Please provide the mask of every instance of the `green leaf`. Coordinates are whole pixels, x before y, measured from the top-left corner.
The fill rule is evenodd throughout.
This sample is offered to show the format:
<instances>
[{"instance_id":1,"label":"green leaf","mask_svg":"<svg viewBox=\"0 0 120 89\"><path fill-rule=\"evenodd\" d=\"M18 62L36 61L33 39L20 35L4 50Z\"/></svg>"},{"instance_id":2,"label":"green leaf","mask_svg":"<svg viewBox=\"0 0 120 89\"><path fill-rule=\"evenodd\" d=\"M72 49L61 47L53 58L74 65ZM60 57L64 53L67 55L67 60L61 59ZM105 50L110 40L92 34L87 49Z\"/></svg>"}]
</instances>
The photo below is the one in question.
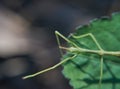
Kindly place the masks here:
<instances>
[{"instance_id":1,"label":"green leaf","mask_svg":"<svg viewBox=\"0 0 120 89\"><path fill-rule=\"evenodd\" d=\"M117 52L115 51L120 51L120 14L118 13L111 15L111 18L106 17L99 19L93 20L95 21L90 22L90 24L77 28L76 32L71 35L74 35L67 38L75 44L82 48L93 50L99 50L97 46L93 40L89 36L82 38L74 38L73 36L80 36L81 35L85 34L92 33L94 37L95 37L99 44L104 50L108 51L112 51ZM78 56L70 60L63 64L64 69L63 70L63 75L70 81L70 85L75 89L99 89L99 85L100 69L100 55L96 54L88 53L77 53L69 52L69 51L64 55L63 59L66 58L70 57L74 54L78 54L76 55ZM120 57L109 55L105 55L103 56L104 58L103 70L102 85L101 83L102 88L100 89L119 89L120 87ZM68 43L69 47L70 47L74 46L70 43Z\"/></svg>"}]
</instances>

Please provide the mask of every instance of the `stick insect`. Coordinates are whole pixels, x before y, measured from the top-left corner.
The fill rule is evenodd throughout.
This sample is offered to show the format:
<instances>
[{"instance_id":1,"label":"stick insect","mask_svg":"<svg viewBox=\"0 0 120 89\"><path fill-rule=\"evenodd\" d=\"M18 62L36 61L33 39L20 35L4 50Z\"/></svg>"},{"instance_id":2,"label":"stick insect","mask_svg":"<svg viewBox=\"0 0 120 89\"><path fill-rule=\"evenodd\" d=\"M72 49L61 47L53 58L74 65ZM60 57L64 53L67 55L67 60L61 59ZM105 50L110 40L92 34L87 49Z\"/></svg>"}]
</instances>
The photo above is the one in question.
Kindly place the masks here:
<instances>
[{"instance_id":1,"label":"stick insect","mask_svg":"<svg viewBox=\"0 0 120 89\"><path fill-rule=\"evenodd\" d=\"M69 60L74 59L78 54L75 52L84 53L91 53L100 55L101 59L100 57L100 71L99 84L99 88L101 89L102 78L103 74L103 56L106 55L120 56L120 51L115 51L117 52L111 51L106 51L102 48L93 34L91 33L84 34L79 36L71 35L73 38L78 39L83 38L88 36L91 37L91 38L94 42L98 48L100 50L92 50L79 47L79 46L67 38L57 31L55 31L55 34L57 39L58 47L59 45L61 55L63 55L62 49L72 52L74 55L70 57L66 58L53 66L38 72L30 75L24 76L23 79L26 79L34 77L38 75L54 69L58 67ZM67 42L73 45L72 47L62 47L60 42L59 37L60 37L66 41Z\"/></svg>"}]
</instances>

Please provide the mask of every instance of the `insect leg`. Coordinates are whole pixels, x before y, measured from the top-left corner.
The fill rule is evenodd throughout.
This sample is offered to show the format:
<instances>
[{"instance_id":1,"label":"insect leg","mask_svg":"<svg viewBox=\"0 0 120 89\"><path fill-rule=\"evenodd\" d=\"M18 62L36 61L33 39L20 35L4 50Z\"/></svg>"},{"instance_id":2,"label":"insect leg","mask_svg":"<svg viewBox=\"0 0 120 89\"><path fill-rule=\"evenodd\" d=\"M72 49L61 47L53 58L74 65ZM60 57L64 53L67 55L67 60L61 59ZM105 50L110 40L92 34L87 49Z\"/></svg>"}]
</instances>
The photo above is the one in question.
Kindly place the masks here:
<instances>
[{"instance_id":1,"label":"insect leg","mask_svg":"<svg viewBox=\"0 0 120 89\"><path fill-rule=\"evenodd\" d=\"M90 36L97 46L101 51L103 50L101 46L100 46L98 42L92 33L86 33L88 34L84 34L79 36L72 35L73 38L81 38L85 37Z\"/></svg>"},{"instance_id":2,"label":"insect leg","mask_svg":"<svg viewBox=\"0 0 120 89\"><path fill-rule=\"evenodd\" d=\"M71 57L69 57L65 59L53 66L38 72L30 75L24 76L23 79L31 78L37 76L38 75L46 72L54 69L58 67L62 64L71 59L72 59L78 55L76 54L75 54ZM61 44L59 38L60 37L62 38L69 43L73 44L74 46L78 47L78 46L64 36L57 31L55 31L55 33L59 47L59 49ZM61 54L63 54L61 48L60 50Z\"/></svg>"},{"instance_id":3,"label":"insect leg","mask_svg":"<svg viewBox=\"0 0 120 89\"><path fill-rule=\"evenodd\" d=\"M60 47L61 45L59 37L58 33L59 34L56 30L55 33L55 34L58 45ZM61 49L59 48L61 56L63 55L63 53Z\"/></svg>"},{"instance_id":4,"label":"insect leg","mask_svg":"<svg viewBox=\"0 0 120 89\"><path fill-rule=\"evenodd\" d=\"M65 40L66 42L70 43L77 48L79 48L75 43L71 41L67 38L57 31L55 31L55 33L57 36L58 38L58 36ZM59 48L60 46L60 42L58 42Z\"/></svg>"},{"instance_id":5,"label":"insect leg","mask_svg":"<svg viewBox=\"0 0 120 89\"><path fill-rule=\"evenodd\" d=\"M65 59L53 66L46 69L33 74L25 76L25 77L22 78L25 79L26 79L34 77L38 75L46 72L54 69L58 67L62 64L71 59L75 58L77 55L78 54L75 54L71 57L65 58Z\"/></svg>"},{"instance_id":6,"label":"insect leg","mask_svg":"<svg viewBox=\"0 0 120 89\"><path fill-rule=\"evenodd\" d=\"M101 51L101 55L100 68L100 76L99 85L100 89L101 89L102 78L103 74L103 56L102 52L103 54L103 49L102 48L92 33L86 33L88 34L84 34L79 36L75 36L73 35L74 38L81 38L85 37L90 36L100 50Z\"/></svg>"},{"instance_id":7,"label":"insect leg","mask_svg":"<svg viewBox=\"0 0 120 89\"><path fill-rule=\"evenodd\" d=\"M101 56L101 57L100 61L101 59L100 63L101 67L100 65L100 76L99 85L99 89L101 89L102 80L103 74L103 56Z\"/></svg>"}]
</instances>

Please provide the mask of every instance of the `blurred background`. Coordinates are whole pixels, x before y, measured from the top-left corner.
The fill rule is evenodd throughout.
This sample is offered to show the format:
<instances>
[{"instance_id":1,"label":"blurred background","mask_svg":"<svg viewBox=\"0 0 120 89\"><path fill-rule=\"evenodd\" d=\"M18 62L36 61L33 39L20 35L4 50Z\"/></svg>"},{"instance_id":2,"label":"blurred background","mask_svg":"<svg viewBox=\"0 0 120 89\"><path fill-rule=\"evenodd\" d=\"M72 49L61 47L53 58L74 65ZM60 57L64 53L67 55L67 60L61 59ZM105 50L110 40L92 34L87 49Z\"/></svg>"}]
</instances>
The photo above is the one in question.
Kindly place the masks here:
<instances>
[{"instance_id":1,"label":"blurred background","mask_svg":"<svg viewBox=\"0 0 120 89\"><path fill-rule=\"evenodd\" d=\"M63 35L68 36L70 32L74 32L77 26L89 23L89 21L95 18L100 18L98 17L109 15L114 12L116 12L120 10L120 0L0 0L0 89L73 89L71 88L73 87L69 86L69 81L63 77L62 72L61 74L62 68L63 67L60 67L56 69L43 74L33 78L25 80L22 80L22 77L29 74L33 73L51 66L59 62L61 57L59 51L54 32L56 30L63 34ZM64 44L64 41L61 42Z\"/></svg>"}]
</instances>

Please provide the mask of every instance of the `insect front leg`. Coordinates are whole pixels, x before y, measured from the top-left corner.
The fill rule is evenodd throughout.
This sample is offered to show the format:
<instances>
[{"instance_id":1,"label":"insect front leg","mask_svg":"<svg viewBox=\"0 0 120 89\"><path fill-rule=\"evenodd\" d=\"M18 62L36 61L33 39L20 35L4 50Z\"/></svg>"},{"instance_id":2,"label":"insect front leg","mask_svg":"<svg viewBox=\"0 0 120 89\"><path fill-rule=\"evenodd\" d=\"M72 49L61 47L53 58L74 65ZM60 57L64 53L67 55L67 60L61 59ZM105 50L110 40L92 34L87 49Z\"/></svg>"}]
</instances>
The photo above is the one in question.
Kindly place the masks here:
<instances>
[{"instance_id":1,"label":"insect front leg","mask_svg":"<svg viewBox=\"0 0 120 89\"><path fill-rule=\"evenodd\" d=\"M72 59L76 57L78 54L75 54L71 57L65 58L65 59L51 67L48 68L38 72L30 75L24 76L23 79L26 79L31 78L46 72L54 69L58 67L67 61ZM68 42L73 43L65 37L57 31L55 31L55 33L59 47L61 44L59 38L59 36ZM61 48L60 50L61 54L63 54Z\"/></svg>"},{"instance_id":2,"label":"insect front leg","mask_svg":"<svg viewBox=\"0 0 120 89\"><path fill-rule=\"evenodd\" d=\"M66 58L60 62L51 67L48 68L33 74L29 75L23 77L22 79L26 79L34 77L41 74L49 71L54 69L58 67L69 60L70 60L76 57L77 55L78 54L74 54L73 56Z\"/></svg>"}]
</instances>

